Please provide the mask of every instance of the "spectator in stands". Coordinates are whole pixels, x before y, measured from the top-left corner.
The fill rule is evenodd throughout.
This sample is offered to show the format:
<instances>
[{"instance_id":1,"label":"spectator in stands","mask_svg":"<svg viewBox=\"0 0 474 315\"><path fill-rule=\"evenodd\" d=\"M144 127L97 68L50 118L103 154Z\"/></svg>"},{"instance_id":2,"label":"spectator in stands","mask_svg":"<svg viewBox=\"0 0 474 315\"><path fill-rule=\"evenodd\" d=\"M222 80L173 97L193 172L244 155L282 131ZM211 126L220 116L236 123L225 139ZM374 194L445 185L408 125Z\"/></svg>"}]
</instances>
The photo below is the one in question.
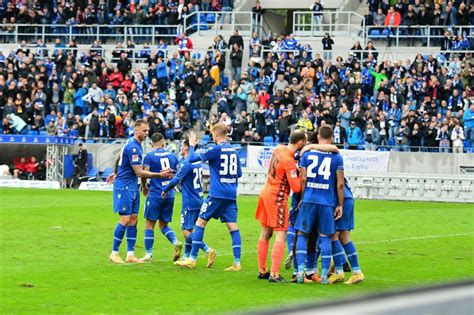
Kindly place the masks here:
<instances>
[{"instance_id":1,"label":"spectator in stands","mask_svg":"<svg viewBox=\"0 0 474 315\"><path fill-rule=\"evenodd\" d=\"M232 79L236 81L240 80L241 76L242 60L243 56L243 52L238 43L234 43L230 54L232 69Z\"/></svg>"},{"instance_id":2,"label":"spectator in stands","mask_svg":"<svg viewBox=\"0 0 474 315\"><path fill-rule=\"evenodd\" d=\"M262 21L263 15L265 12L265 10L263 9L259 0L257 0L255 5L252 9L252 22L253 20L252 29L253 27L252 31L256 31L260 29L262 26Z\"/></svg>"},{"instance_id":3,"label":"spectator in stands","mask_svg":"<svg viewBox=\"0 0 474 315\"><path fill-rule=\"evenodd\" d=\"M323 57L325 61L329 60L329 62L332 58L332 46L334 45L334 41L331 37L329 33L326 33L322 40L323 50Z\"/></svg>"},{"instance_id":4,"label":"spectator in stands","mask_svg":"<svg viewBox=\"0 0 474 315\"><path fill-rule=\"evenodd\" d=\"M13 172L13 177L19 179L25 179L27 178L26 171L26 166L28 162L28 160L24 157L20 157L22 158L17 158L13 161L14 165Z\"/></svg>"},{"instance_id":5,"label":"spectator in stands","mask_svg":"<svg viewBox=\"0 0 474 315\"><path fill-rule=\"evenodd\" d=\"M348 130L346 130L347 136L348 149L353 150L357 150L359 145L361 145L363 140L363 136L362 132L360 128L356 126L356 122L355 121L351 121Z\"/></svg>"},{"instance_id":6,"label":"spectator in stands","mask_svg":"<svg viewBox=\"0 0 474 315\"><path fill-rule=\"evenodd\" d=\"M437 136L436 140L440 141L439 142L439 152L449 153L450 143L450 138L449 128L447 123L445 123L440 127L442 128L438 128Z\"/></svg>"},{"instance_id":7,"label":"spectator in stands","mask_svg":"<svg viewBox=\"0 0 474 315\"><path fill-rule=\"evenodd\" d=\"M418 122L416 122L410 130L409 140L411 149L412 152L416 152L420 151L422 140L423 135L422 131Z\"/></svg>"},{"instance_id":8,"label":"spectator in stands","mask_svg":"<svg viewBox=\"0 0 474 315\"><path fill-rule=\"evenodd\" d=\"M233 47L236 43L240 48L242 51L244 48L244 42L242 36L239 34L237 28L235 31L234 29L233 35L229 37L228 44L231 47Z\"/></svg>"},{"instance_id":9,"label":"spectator in stands","mask_svg":"<svg viewBox=\"0 0 474 315\"><path fill-rule=\"evenodd\" d=\"M29 161L26 162L24 170L24 176L29 179L35 179L35 175L38 173L39 167L39 163L36 157L32 156Z\"/></svg>"},{"instance_id":10,"label":"spectator in stands","mask_svg":"<svg viewBox=\"0 0 474 315\"><path fill-rule=\"evenodd\" d=\"M232 24L232 13L225 13L228 12L232 12L234 9L234 0L220 0L221 8L221 13L222 11L221 18L221 26L220 28L222 29L225 22L225 19L226 15L229 15L230 17L229 23Z\"/></svg>"},{"instance_id":11,"label":"spectator in stands","mask_svg":"<svg viewBox=\"0 0 474 315\"><path fill-rule=\"evenodd\" d=\"M387 13L384 24L386 28L386 30L388 41L388 46L390 47L392 42L392 38L397 30L397 29L401 22L401 17L400 13L395 10L393 6L391 6Z\"/></svg>"},{"instance_id":12,"label":"spectator in stands","mask_svg":"<svg viewBox=\"0 0 474 315\"><path fill-rule=\"evenodd\" d=\"M400 120L400 125L395 128L394 134L395 140L396 150L408 152L409 150L408 143L409 145L410 130L405 119Z\"/></svg>"},{"instance_id":13,"label":"spectator in stands","mask_svg":"<svg viewBox=\"0 0 474 315\"><path fill-rule=\"evenodd\" d=\"M367 128L364 133L365 148L366 150L375 151L380 144L380 135L379 131L374 125L372 121L368 121L367 124Z\"/></svg>"},{"instance_id":14,"label":"spectator in stands","mask_svg":"<svg viewBox=\"0 0 474 315\"><path fill-rule=\"evenodd\" d=\"M470 147L474 148L474 103L472 100L469 108L466 109L463 115L464 129L465 139L469 142L470 146Z\"/></svg>"},{"instance_id":15,"label":"spectator in stands","mask_svg":"<svg viewBox=\"0 0 474 315\"><path fill-rule=\"evenodd\" d=\"M463 129L461 126L459 121L456 121L455 126L451 133L451 138L453 150L453 153L462 153L464 144L463 142L465 138Z\"/></svg>"},{"instance_id":16,"label":"spectator in stands","mask_svg":"<svg viewBox=\"0 0 474 315\"><path fill-rule=\"evenodd\" d=\"M313 22L315 23L317 31L322 31L323 17L324 5L321 0L314 0L311 6L310 5L310 9L313 13Z\"/></svg>"}]
</instances>

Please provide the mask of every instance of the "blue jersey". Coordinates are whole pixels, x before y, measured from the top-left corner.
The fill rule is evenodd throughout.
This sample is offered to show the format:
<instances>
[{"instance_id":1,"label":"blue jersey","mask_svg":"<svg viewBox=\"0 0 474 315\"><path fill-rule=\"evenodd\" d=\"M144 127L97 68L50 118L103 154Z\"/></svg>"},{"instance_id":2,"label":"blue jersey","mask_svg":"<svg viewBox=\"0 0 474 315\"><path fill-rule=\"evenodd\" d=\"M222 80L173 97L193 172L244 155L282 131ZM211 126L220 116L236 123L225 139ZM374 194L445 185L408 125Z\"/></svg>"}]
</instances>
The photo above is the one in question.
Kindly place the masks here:
<instances>
[{"instance_id":1,"label":"blue jersey","mask_svg":"<svg viewBox=\"0 0 474 315\"><path fill-rule=\"evenodd\" d=\"M132 166L136 165L140 166L142 163L142 157L143 153L141 145L135 138L130 138L124 146L120 154L120 159L118 165L117 175L114 182L114 189L123 190L127 190L138 191L138 179L132 167Z\"/></svg>"},{"instance_id":2,"label":"blue jersey","mask_svg":"<svg viewBox=\"0 0 474 315\"><path fill-rule=\"evenodd\" d=\"M214 198L236 200L238 182L238 178L242 176L242 171L236 149L230 144L226 142L223 142L218 145L213 145L205 152L201 154L194 154L189 159L191 163L201 160L209 162L210 176L210 187L209 196Z\"/></svg>"},{"instance_id":3,"label":"blue jersey","mask_svg":"<svg viewBox=\"0 0 474 315\"><path fill-rule=\"evenodd\" d=\"M346 178L344 180L344 199L354 199L350 186ZM337 192L336 193L336 197L338 197L337 196ZM338 198L336 198L336 203L337 201L337 199Z\"/></svg>"},{"instance_id":4,"label":"blue jersey","mask_svg":"<svg viewBox=\"0 0 474 315\"><path fill-rule=\"evenodd\" d=\"M330 153L311 150L312 151L305 152L301 158L300 163L301 167L306 169L307 178L305 190L304 191L303 202L329 206L337 206L336 180L337 182L336 172L344 169L342 156L338 153Z\"/></svg>"},{"instance_id":5,"label":"blue jersey","mask_svg":"<svg viewBox=\"0 0 474 315\"><path fill-rule=\"evenodd\" d=\"M179 182L181 182L182 198L182 209L193 210L198 210L201 208L203 201L203 195L201 181L202 167L201 162L190 163L189 160L184 160L179 163L179 170L174 177L164 189L165 191L169 191Z\"/></svg>"},{"instance_id":6,"label":"blue jersey","mask_svg":"<svg viewBox=\"0 0 474 315\"><path fill-rule=\"evenodd\" d=\"M299 208L298 207L298 205L301 199L301 194L299 193L293 193L292 195L291 204L290 208L291 210Z\"/></svg>"},{"instance_id":7,"label":"blue jersey","mask_svg":"<svg viewBox=\"0 0 474 315\"><path fill-rule=\"evenodd\" d=\"M158 173L165 169L169 168L175 170L177 169L178 161L177 157L172 153L163 149L164 148L159 148L155 150L148 153L145 157L143 162L143 166L149 167L150 171ZM149 198L161 198L161 194L165 186L167 186L170 180L166 178L152 178L150 181L150 189ZM171 191L166 198L174 198L174 191Z\"/></svg>"}]
</instances>

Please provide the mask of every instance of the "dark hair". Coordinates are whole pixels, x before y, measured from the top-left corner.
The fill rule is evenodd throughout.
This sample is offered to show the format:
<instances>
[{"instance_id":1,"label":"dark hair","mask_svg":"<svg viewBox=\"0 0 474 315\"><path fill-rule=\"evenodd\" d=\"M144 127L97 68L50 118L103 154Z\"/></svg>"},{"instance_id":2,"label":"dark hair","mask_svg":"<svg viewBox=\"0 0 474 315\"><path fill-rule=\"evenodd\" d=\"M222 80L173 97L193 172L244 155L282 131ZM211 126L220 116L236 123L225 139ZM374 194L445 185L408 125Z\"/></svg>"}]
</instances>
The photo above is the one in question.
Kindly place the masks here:
<instances>
[{"instance_id":1,"label":"dark hair","mask_svg":"<svg viewBox=\"0 0 474 315\"><path fill-rule=\"evenodd\" d=\"M148 124L148 122L142 119L138 119L135 123L135 127L138 127L145 124Z\"/></svg>"},{"instance_id":2,"label":"dark hair","mask_svg":"<svg viewBox=\"0 0 474 315\"><path fill-rule=\"evenodd\" d=\"M306 140L306 136L305 132L304 132L300 130L294 130L290 135L290 144L295 144L299 142L299 141Z\"/></svg>"},{"instance_id":3,"label":"dark hair","mask_svg":"<svg viewBox=\"0 0 474 315\"><path fill-rule=\"evenodd\" d=\"M153 143L157 143L163 140L164 138L164 136L160 133L154 133L151 138L151 139Z\"/></svg>"},{"instance_id":4,"label":"dark hair","mask_svg":"<svg viewBox=\"0 0 474 315\"><path fill-rule=\"evenodd\" d=\"M333 135L333 130L331 126L327 125L324 125L320 127L318 132L319 136L323 139L329 140L332 139Z\"/></svg>"},{"instance_id":5,"label":"dark hair","mask_svg":"<svg viewBox=\"0 0 474 315\"><path fill-rule=\"evenodd\" d=\"M309 142L312 144L318 144L318 132L314 132L310 134L309 138Z\"/></svg>"}]
</instances>

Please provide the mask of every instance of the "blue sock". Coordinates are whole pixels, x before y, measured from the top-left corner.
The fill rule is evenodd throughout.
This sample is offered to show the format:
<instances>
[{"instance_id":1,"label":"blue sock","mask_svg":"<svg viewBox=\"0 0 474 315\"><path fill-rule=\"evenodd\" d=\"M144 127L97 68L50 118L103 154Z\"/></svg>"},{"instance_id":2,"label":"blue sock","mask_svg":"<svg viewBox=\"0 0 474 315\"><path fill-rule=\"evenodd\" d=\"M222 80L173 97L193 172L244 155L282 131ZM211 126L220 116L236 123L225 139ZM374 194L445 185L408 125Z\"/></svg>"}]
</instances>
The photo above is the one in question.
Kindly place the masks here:
<instances>
[{"instance_id":1,"label":"blue sock","mask_svg":"<svg viewBox=\"0 0 474 315\"><path fill-rule=\"evenodd\" d=\"M192 232L185 240L184 251L183 258L189 258L191 252L192 244Z\"/></svg>"},{"instance_id":2,"label":"blue sock","mask_svg":"<svg viewBox=\"0 0 474 315\"><path fill-rule=\"evenodd\" d=\"M152 254L152 250L154 242L154 230L152 229L146 229L144 233L144 241L145 249L147 254Z\"/></svg>"},{"instance_id":3,"label":"blue sock","mask_svg":"<svg viewBox=\"0 0 474 315\"><path fill-rule=\"evenodd\" d=\"M200 249L206 253L208 252L209 248L205 243L206 242L202 241L200 247ZM189 243L191 247L192 245L193 233L191 233L188 237L188 239L190 239Z\"/></svg>"},{"instance_id":4,"label":"blue sock","mask_svg":"<svg viewBox=\"0 0 474 315\"><path fill-rule=\"evenodd\" d=\"M298 268L298 272L300 273L304 272L306 258L307 252L307 236L305 235L298 235L297 237L296 248L296 252L295 250L297 264Z\"/></svg>"},{"instance_id":5,"label":"blue sock","mask_svg":"<svg viewBox=\"0 0 474 315\"><path fill-rule=\"evenodd\" d=\"M118 252L119 248L124 236L126 227L123 225L119 223L118 223L114 231L113 245L112 250L116 252Z\"/></svg>"},{"instance_id":6,"label":"blue sock","mask_svg":"<svg viewBox=\"0 0 474 315\"><path fill-rule=\"evenodd\" d=\"M321 242L321 277L327 276L330 265L332 251L331 242L331 237L329 236L320 236Z\"/></svg>"},{"instance_id":7,"label":"blue sock","mask_svg":"<svg viewBox=\"0 0 474 315\"><path fill-rule=\"evenodd\" d=\"M359 265L357 252L355 247L351 240L350 242L344 245L343 246L350 264L353 272L360 272L360 270L361 270Z\"/></svg>"},{"instance_id":8,"label":"blue sock","mask_svg":"<svg viewBox=\"0 0 474 315\"><path fill-rule=\"evenodd\" d=\"M294 246L295 232L293 225L288 227L287 235L287 239L288 253L292 252Z\"/></svg>"},{"instance_id":9,"label":"blue sock","mask_svg":"<svg viewBox=\"0 0 474 315\"><path fill-rule=\"evenodd\" d=\"M232 241L232 247L234 258L234 263L236 264L240 264L241 250L241 239L240 232L239 230L235 230L230 232Z\"/></svg>"},{"instance_id":10,"label":"blue sock","mask_svg":"<svg viewBox=\"0 0 474 315\"><path fill-rule=\"evenodd\" d=\"M195 259L193 260L197 259L199 249L200 249L202 243L204 232L204 228L201 227L196 225L192 236L192 247L191 251L190 258Z\"/></svg>"},{"instance_id":11,"label":"blue sock","mask_svg":"<svg viewBox=\"0 0 474 315\"><path fill-rule=\"evenodd\" d=\"M316 257L316 253L307 253L306 260L306 274L310 275L314 273L315 271L315 265Z\"/></svg>"},{"instance_id":12,"label":"blue sock","mask_svg":"<svg viewBox=\"0 0 474 315\"><path fill-rule=\"evenodd\" d=\"M170 227L166 226L161 229L162 234L166 237L171 244L176 244L177 240L177 238L174 231L170 228Z\"/></svg>"},{"instance_id":13,"label":"blue sock","mask_svg":"<svg viewBox=\"0 0 474 315\"><path fill-rule=\"evenodd\" d=\"M298 266L296 256L295 254L293 257L293 274L296 275L298 271Z\"/></svg>"},{"instance_id":14,"label":"blue sock","mask_svg":"<svg viewBox=\"0 0 474 315\"><path fill-rule=\"evenodd\" d=\"M133 226L127 226L126 230L127 244L127 251L129 252L133 252L135 246L137 234L137 226L135 225Z\"/></svg>"},{"instance_id":15,"label":"blue sock","mask_svg":"<svg viewBox=\"0 0 474 315\"><path fill-rule=\"evenodd\" d=\"M340 241L336 240L337 241L332 241L332 255L334 262L335 271L339 274L343 272L343 265L345 261L345 255L344 250Z\"/></svg>"}]
</instances>

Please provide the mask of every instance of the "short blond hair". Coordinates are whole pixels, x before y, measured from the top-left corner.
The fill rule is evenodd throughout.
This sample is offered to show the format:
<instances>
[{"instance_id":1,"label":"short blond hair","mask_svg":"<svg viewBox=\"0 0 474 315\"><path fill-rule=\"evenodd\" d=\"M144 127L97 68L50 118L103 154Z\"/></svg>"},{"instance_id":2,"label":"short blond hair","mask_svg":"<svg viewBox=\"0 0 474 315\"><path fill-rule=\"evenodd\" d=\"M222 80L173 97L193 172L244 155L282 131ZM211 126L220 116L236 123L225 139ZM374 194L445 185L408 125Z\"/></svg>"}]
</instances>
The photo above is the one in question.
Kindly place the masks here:
<instances>
[{"instance_id":1,"label":"short blond hair","mask_svg":"<svg viewBox=\"0 0 474 315\"><path fill-rule=\"evenodd\" d=\"M212 131L214 133L218 136L223 137L227 137L227 127L225 124L221 123L218 123L213 126Z\"/></svg>"}]
</instances>

